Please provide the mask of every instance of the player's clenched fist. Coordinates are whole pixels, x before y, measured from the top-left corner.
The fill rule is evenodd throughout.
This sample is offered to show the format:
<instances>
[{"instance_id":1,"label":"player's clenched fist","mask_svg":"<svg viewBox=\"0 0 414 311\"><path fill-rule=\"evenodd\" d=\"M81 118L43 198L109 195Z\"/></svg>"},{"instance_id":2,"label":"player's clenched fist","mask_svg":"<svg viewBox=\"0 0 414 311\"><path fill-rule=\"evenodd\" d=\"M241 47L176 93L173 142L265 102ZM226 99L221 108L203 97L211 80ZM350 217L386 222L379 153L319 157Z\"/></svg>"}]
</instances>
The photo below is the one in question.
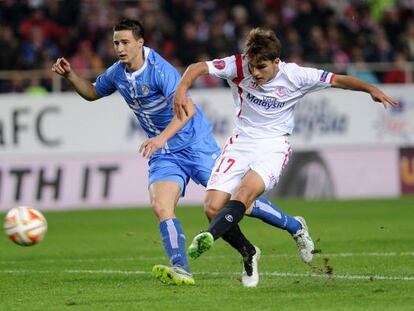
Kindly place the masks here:
<instances>
[{"instance_id":1,"label":"player's clenched fist","mask_svg":"<svg viewBox=\"0 0 414 311\"><path fill-rule=\"evenodd\" d=\"M71 67L69 61L62 57L63 58L58 58L56 62L52 65L52 71L57 73L58 74L63 76L67 76L71 71Z\"/></svg>"}]
</instances>

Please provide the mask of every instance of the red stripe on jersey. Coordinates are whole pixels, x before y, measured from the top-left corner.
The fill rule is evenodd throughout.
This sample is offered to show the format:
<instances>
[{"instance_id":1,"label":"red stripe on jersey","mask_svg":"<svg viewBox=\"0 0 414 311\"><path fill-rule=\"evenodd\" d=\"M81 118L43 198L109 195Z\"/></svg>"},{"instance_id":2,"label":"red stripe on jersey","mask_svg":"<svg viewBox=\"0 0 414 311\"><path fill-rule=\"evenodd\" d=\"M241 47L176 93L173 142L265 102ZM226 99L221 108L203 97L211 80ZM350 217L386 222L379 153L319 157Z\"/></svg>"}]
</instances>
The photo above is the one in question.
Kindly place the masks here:
<instances>
[{"instance_id":1,"label":"red stripe on jersey","mask_svg":"<svg viewBox=\"0 0 414 311\"><path fill-rule=\"evenodd\" d=\"M335 73L334 75L333 73L329 81L329 84L332 85L334 77L335 77Z\"/></svg>"},{"instance_id":2,"label":"red stripe on jersey","mask_svg":"<svg viewBox=\"0 0 414 311\"><path fill-rule=\"evenodd\" d=\"M242 93L243 91L239 85L242 80L244 79L242 62L242 58L241 54L237 54L235 55L236 61L237 76L234 80L233 78L233 83L235 83L236 84L238 88L238 92L240 101L240 107L239 112L237 116L239 117L241 113L242 105Z\"/></svg>"}]
</instances>

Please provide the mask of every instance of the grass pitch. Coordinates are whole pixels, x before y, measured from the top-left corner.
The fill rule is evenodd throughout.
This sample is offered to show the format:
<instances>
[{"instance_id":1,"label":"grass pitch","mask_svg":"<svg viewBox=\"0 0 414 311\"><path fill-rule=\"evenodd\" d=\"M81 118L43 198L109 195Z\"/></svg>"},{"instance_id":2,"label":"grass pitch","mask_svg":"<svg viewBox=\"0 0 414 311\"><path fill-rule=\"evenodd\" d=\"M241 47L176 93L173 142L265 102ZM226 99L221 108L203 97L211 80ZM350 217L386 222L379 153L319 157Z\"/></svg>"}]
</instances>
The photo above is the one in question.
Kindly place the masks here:
<instances>
[{"instance_id":1,"label":"grass pitch","mask_svg":"<svg viewBox=\"0 0 414 311\"><path fill-rule=\"evenodd\" d=\"M33 247L22 247L15 245L4 236L0 240L0 310L230 310L414 310L414 197L408 197L396 200L338 201L313 201L309 202L294 200L279 201L279 206L291 215L301 215L305 217L319 252L316 256L313 267L309 267L299 259L294 241L287 233L272 227L258 220L246 217L241 224L243 231L262 251L262 257L259 263L261 278L258 288L243 288L240 282L242 265L238 254L222 241L217 241L212 249L198 259L190 262L197 284L190 287L165 286L154 279L150 272L153 264L168 263L163 251L155 218L150 209L95 210L62 212L44 212L50 228L44 241ZM188 244L196 233L207 226L201 207L181 207L176 211L186 232Z\"/></svg>"}]
</instances>

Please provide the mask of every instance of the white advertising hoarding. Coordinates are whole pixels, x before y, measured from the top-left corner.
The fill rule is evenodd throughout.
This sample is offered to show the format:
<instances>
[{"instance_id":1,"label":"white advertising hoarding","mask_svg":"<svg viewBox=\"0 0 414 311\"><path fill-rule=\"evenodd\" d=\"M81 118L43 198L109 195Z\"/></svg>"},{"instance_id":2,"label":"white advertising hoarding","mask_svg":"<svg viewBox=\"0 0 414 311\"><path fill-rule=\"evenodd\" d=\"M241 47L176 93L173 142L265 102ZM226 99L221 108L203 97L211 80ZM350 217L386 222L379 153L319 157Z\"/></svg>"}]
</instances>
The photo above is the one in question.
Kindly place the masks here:
<instances>
[{"instance_id":1,"label":"white advertising hoarding","mask_svg":"<svg viewBox=\"0 0 414 311\"><path fill-rule=\"evenodd\" d=\"M149 206L149 201L147 177L147 162L137 154L89 155L75 156L47 156L13 159L1 159L0 164L0 210L6 210L16 205L25 205L34 206L40 209L58 209L92 207ZM181 202L187 204L201 203L204 195L204 188L191 182L186 191L186 195Z\"/></svg>"},{"instance_id":2,"label":"white advertising hoarding","mask_svg":"<svg viewBox=\"0 0 414 311\"><path fill-rule=\"evenodd\" d=\"M42 97L12 94L0 96L0 209L5 210L17 204L26 204L46 208L62 208L94 206L148 205L146 161L139 156L138 147L145 137L132 113L118 94L92 102L87 102L74 93L49 95ZM291 141L295 151L333 150L351 148L396 150L401 147L414 145L414 86L392 87L381 87L401 102L400 107L386 110L379 104L373 102L367 94L340 90L327 90L307 95L296 108L296 129ZM200 105L214 126L214 133L220 145L232 131L235 112L230 89L204 90L195 90L191 92L195 102ZM369 197L379 194L386 185L374 183L362 190L355 191L343 184L347 182L340 173L345 169L343 165L330 165L335 170L332 174L337 191L335 197ZM202 202L204 192L203 188L191 185L185 202ZM398 163L388 163L383 174L392 174L393 181L398 171ZM383 193L388 196L399 196L398 188L393 182ZM325 160L332 164L332 159L325 153Z\"/></svg>"},{"instance_id":3,"label":"white advertising hoarding","mask_svg":"<svg viewBox=\"0 0 414 311\"><path fill-rule=\"evenodd\" d=\"M113 95L94 102L88 102L71 93L41 97L34 97L22 95L4 95L0 97L0 158L9 157L48 154L95 153L113 153L136 152L139 145L145 137L132 113L119 95ZM322 147L342 147L346 146L359 147L392 146L397 147L414 145L414 86L401 86L399 87L384 87L391 96L399 100L401 104L398 108L389 108L385 110L381 104L373 102L369 96L363 93L332 89L309 94L298 105L295 112L296 125L294 135L289 139L296 150L318 149ZM229 89L215 89L211 90L193 90L192 95L196 103L200 105L214 126L214 133L219 143L223 144L233 128L235 109Z\"/></svg>"}]
</instances>

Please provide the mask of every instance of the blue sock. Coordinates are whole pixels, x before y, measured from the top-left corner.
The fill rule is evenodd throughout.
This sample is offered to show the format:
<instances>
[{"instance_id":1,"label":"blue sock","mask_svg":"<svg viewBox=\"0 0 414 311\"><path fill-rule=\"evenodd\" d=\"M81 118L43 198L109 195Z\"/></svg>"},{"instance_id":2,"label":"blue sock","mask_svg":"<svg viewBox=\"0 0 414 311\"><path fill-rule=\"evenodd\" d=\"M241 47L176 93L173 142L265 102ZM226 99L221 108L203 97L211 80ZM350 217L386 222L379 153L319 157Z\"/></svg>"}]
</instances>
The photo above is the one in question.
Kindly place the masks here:
<instances>
[{"instance_id":1,"label":"blue sock","mask_svg":"<svg viewBox=\"0 0 414 311\"><path fill-rule=\"evenodd\" d=\"M294 218L286 214L276 206L274 205L268 200L263 196L259 196L253 204L253 208L251 214L247 216L249 216L257 218L271 225L285 230L292 234L296 233L300 229L302 228L301 224Z\"/></svg>"},{"instance_id":2,"label":"blue sock","mask_svg":"<svg viewBox=\"0 0 414 311\"><path fill-rule=\"evenodd\" d=\"M164 247L167 254L172 265L179 265L183 267L186 271L190 272L188 262L186 257L185 242L185 236L182 228L178 219L174 218L163 221L159 223L159 227Z\"/></svg>"}]
</instances>

